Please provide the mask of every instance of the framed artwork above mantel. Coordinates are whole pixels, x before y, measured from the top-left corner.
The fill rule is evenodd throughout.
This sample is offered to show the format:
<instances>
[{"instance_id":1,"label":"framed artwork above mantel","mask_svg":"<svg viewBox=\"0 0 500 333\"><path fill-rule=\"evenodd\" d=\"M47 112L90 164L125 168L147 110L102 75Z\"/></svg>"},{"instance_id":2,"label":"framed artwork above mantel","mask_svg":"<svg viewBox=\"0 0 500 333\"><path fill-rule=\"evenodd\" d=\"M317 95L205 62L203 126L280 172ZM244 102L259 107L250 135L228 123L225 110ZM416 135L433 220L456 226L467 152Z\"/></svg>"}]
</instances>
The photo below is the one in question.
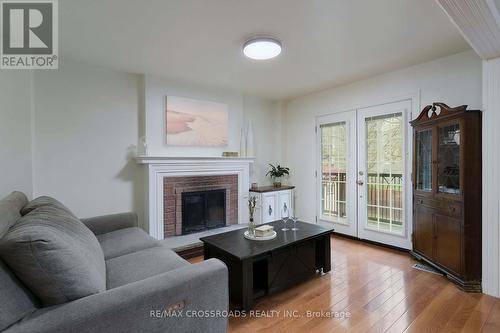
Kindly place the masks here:
<instances>
[{"instance_id":1,"label":"framed artwork above mantel","mask_svg":"<svg viewBox=\"0 0 500 333\"><path fill-rule=\"evenodd\" d=\"M199 100L175 96L166 96L165 101L165 137L167 145L182 146L228 146L228 105L218 102Z\"/></svg>"}]
</instances>

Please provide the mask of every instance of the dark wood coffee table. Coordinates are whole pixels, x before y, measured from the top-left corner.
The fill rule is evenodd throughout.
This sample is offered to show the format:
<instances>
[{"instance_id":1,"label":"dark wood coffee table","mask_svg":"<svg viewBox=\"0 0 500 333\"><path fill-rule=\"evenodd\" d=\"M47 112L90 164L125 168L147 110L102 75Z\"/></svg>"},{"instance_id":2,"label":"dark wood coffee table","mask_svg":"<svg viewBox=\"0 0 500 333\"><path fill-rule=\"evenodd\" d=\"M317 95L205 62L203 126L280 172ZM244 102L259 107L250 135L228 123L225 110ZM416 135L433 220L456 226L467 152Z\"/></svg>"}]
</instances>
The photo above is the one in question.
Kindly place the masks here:
<instances>
[{"instance_id":1,"label":"dark wood coffee table","mask_svg":"<svg viewBox=\"0 0 500 333\"><path fill-rule=\"evenodd\" d=\"M277 238L267 241L254 241L245 239L243 235L246 228L201 238L200 239L204 244L204 259L215 258L219 259L227 265L229 272L229 288L231 301L245 310L250 310L253 306L254 299L283 290L303 281L320 272L327 273L331 268L330 238L333 228L327 228L313 224L297 221L297 231L282 231L283 221L270 222L277 233Z\"/></svg>"}]
</instances>

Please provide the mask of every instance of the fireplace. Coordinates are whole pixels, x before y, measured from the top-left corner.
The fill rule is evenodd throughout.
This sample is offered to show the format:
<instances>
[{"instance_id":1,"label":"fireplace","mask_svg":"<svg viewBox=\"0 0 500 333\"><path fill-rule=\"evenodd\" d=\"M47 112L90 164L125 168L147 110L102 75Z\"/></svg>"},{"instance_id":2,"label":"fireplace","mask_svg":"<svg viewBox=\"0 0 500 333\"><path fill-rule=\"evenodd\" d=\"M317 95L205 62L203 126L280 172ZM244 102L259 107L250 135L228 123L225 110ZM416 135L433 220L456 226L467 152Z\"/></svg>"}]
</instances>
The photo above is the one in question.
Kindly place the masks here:
<instances>
[{"instance_id":1,"label":"fireplace","mask_svg":"<svg viewBox=\"0 0 500 333\"><path fill-rule=\"evenodd\" d=\"M226 226L226 189L221 189L219 190L184 192L182 194L182 233L183 235Z\"/></svg>"},{"instance_id":2,"label":"fireplace","mask_svg":"<svg viewBox=\"0 0 500 333\"><path fill-rule=\"evenodd\" d=\"M202 176L185 176L167 177L163 178L164 192L164 238L192 233L238 223L238 175L204 175Z\"/></svg>"},{"instance_id":3,"label":"fireplace","mask_svg":"<svg viewBox=\"0 0 500 333\"><path fill-rule=\"evenodd\" d=\"M159 240L182 235L182 193L189 192L221 190L226 190L226 218L225 225L230 225L248 222L248 215L247 202L250 184L250 168L255 158L245 157L176 157L154 156L140 156L136 158L137 163L145 166L144 170L147 177L146 188L146 213L144 219L144 226L151 236Z\"/></svg>"}]
</instances>

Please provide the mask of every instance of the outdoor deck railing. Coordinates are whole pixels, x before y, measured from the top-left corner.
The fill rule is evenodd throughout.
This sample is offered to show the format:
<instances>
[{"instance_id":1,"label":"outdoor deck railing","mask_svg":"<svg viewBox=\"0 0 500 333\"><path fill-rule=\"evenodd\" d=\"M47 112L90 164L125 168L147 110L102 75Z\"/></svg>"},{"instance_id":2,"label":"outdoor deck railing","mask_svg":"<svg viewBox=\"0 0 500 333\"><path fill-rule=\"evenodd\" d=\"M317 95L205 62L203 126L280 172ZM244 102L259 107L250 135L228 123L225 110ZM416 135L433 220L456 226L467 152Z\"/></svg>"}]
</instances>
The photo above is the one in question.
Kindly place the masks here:
<instances>
[{"instance_id":1,"label":"outdoor deck railing","mask_svg":"<svg viewBox=\"0 0 500 333\"><path fill-rule=\"evenodd\" d=\"M372 220L387 221L391 221L396 224L402 223L403 178L403 174L394 174L380 173L382 174L369 173L366 181L368 201L368 219ZM330 174L326 173L322 175L322 208L323 214L333 216L346 216L346 173Z\"/></svg>"}]
</instances>

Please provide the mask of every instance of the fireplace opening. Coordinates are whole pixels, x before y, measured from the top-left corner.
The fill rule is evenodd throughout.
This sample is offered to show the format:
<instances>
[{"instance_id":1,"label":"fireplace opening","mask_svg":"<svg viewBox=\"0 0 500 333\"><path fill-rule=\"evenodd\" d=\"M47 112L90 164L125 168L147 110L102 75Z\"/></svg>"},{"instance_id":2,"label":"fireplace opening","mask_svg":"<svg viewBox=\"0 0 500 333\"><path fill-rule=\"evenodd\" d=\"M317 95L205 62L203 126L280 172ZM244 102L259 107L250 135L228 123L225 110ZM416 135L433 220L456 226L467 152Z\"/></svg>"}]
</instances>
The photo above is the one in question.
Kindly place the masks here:
<instances>
[{"instance_id":1,"label":"fireplace opening","mask_svg":"<svg viewBox=\"0 0 500 333\"><path fill-rule=\"evenodd\" d=\"M189 192L182 192L182 233L183 235L226 226L226 192L225 188L220 190L216 190Z\"/></svg>"}]
</instances>

